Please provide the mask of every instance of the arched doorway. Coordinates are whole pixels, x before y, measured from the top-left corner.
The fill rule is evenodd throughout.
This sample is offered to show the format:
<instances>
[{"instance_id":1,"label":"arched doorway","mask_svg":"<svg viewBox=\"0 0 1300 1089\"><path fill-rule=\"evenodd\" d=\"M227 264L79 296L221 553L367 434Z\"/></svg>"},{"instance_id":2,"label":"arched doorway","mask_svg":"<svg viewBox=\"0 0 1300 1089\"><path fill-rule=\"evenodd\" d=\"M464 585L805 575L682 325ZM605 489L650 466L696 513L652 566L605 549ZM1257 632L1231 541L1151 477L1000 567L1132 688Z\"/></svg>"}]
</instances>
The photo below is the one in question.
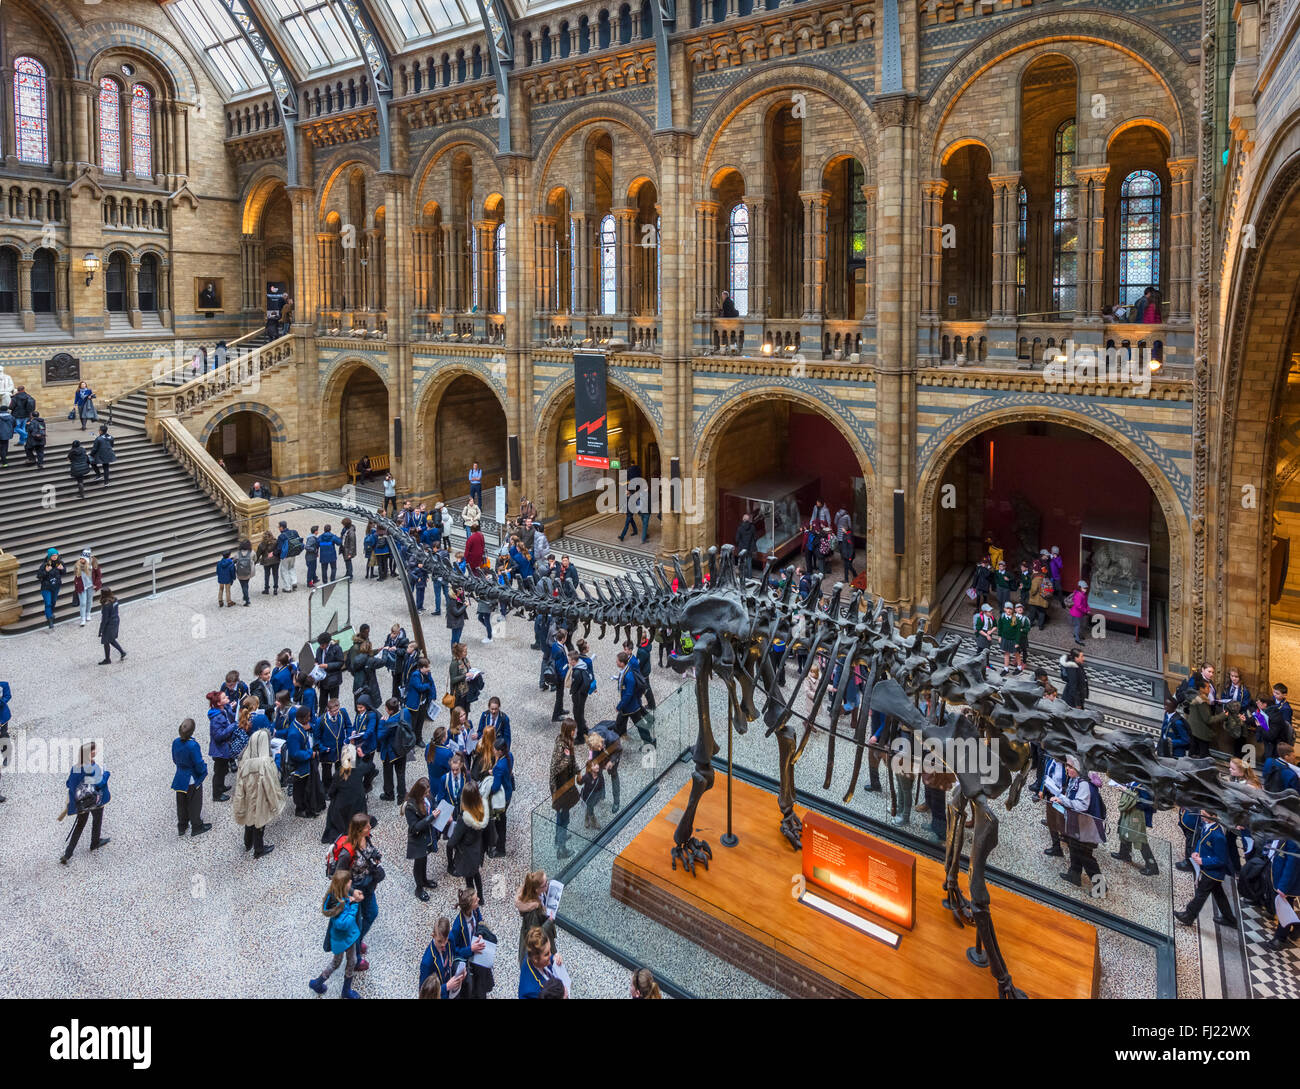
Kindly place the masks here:
<instances>
[{"instance_id":1,"label":"arched doorway","mask_svg":"<svg viewBox=\"0 0 1300 1089\"><path fill-rule=\"evenodd\" d=\"M127 308L127 287L128 265L126 255L119 251L110 256L105 277L105 309L111 313L125 313Z\"/></svg>"},{"instance_id":2,"label":"arched doorway","mask_svg":"<svg viewBox=\"0 0 1300 1089\"><path fill-rule=\"evenodd\" d=\"M216 424L206 443L207 452L215 459L224 462L227 473L244 485L246 491L254 479L267 483L273 474L272 433L267 419L258 413L250 411L238 411L224 418Z\"/></svg>"},{"instance_id":3,"label":"arched doorway","mask_svg":"<svg viewBox=\"0 0 1300 1089\"><path fill-rule=\"evenodd\" d=\"M1105 655L1096 640L1100 634L1122 642L1124 661L1153 670L1163 667L1163 642L1169 629L1172 541L1162 504L1140 469L1112 443L1062 422L1039 420L993 424L951 451L935 486L929 520L933 556L930 613L966 632L972 611L965 597L977 562L990 552L990 542L1004 553L1008 571L1013 577L1023 561L1033 564L1043 550L1058 548L1064 563L1060 591L1067 598L1081 578L1088 581L1092 617L1105 617L1104 629L1094 620L1088 632L1093 653ZM1074 645L1068 614L1059 603L1049 607L1047 628L1031 634L1031 647L1046 645L1062 650Z\"/></svg>"},{"instance_id":4,"label":"arched doorway","mask_svg":"<svg viewBox=\"0 0 1300 1089\"><path fill-rule=\"evenodd\" d=\"M34 256L32 271L32 312L51 314L55 311L56 288L55 283L55 255L51 250L43 248L37 250Z\"/></svg>"},{"instance_id":5,"label":"arched doorway","mask_svg":"<svg viewBox=\"0 0 1300 1089\"><path fill-rule=\"evenodd\" d=\"M377 373L365 366L360 366L348 377L341 393L339 417L342 468L346 470L353 462L364 456L374 457L389 454L389 434L390 414L387 388Z\"/></svg>"},{"instance_id":6,"label":"arched doorway","mask_svg":"<svg viewBox=\"0 0 1300 1089\"><path fill-rule=\"evenodd\" d=\"M17 314L19 301L18 264L19 257L18 252L13 246L0 247L0 314Z\"/></svg>"},{"instance_id":7,"label":"arched doorway","mask_svg":"<svg viewBox=\"0 0 1300 1089\"><path fill-rule=\"evenodd\" d=\"M499 483L505 483L508 473L507 419L498 397L484 381L471 375L463 374L452 380L438 398L432 411L432 427L426 426L426 464L429 468L429 486L447 499L464 497L469 495L468 473L476 460L481 470L484 495L483 511L492 517L491 490Z\"/></svg>"},{"instance_id":8,"label":"arched doorway","mask_svg":"<svg viewBox=\"0 0 1300 1089\"><path fill-rule=\"evenodd\" d=\"M618 492L621 483L638 475L650 481L667 475L667 466L663 464L659 439L653 424L631 396L611 384L607 390L607 428L610 469L579 466L576 461L576 427L573 390L561 394L545 433L545 449L552 460L539 464L541 494L529 496L547 518L557 513L564 525L566 534L605 544L619 544L618 535L625 523L625 497ZM646 551L658 550L663 537L664 522L658 511L650 515L646 541L629 532L622 546Z\"/></svg>"},{"instance_id":9,"label":"arched doorway","mask_svg":"<svg viewBox=\"0 0 1300 1089\"><path fill-rule=\"evenodd\" d=\"M138 308L145 313L153 313L158 311L158 258L153 254L145 254L141 259L137 280L137 288Z\"/></svg>"},{"instance_id":10,"label":"arched doorway","mask_svg":"<svg viewBox=\"0 0 1300 1089\"><path fill-rule=\"evenodd\" d=\"M849 514L856 545L854 567L859 575L866 571L865 543L869 514L870 471L829 411L774 391L763 391L761 397L752 393L740 398L733 414L702 443L696 457L706 489L704 501L711 508L701 524L698 545L734 543L743 514L749 513L756 527L760 551L796 562L804 541L800 528L806 526L819 499L827 506L832 523L841 509ZM830 578L840 577L844 569L837 553L826 558L825 569Z\"/></svg>"}]
</instances>

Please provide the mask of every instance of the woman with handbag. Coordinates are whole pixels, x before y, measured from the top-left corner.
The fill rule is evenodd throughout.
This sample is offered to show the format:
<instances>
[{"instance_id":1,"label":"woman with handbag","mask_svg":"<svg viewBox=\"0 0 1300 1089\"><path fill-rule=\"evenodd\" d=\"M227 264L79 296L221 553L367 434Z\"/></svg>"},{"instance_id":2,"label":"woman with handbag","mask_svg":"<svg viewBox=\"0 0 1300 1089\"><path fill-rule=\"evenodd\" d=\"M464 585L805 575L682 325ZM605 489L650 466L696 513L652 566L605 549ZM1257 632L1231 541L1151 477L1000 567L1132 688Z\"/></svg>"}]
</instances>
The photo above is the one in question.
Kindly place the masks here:
<instances>
[{"instance_id":1,"label":"woman with handbag","mask_svg":"<svg viewBox=\"0 0 1300 1089\"><path fill-rule=\"evenodd\" d=\"M550 789L552 800L552 808L555 813L555 843L557 859L564 860L573 856L567 845L570 811L580 800L576 759L576 721L570 717L561 724L560 731L555 741L550 764Z\"/></svg>"},{"instance_id":2,"label":"woman with handbag","mask_svg":"<svg viewBox=\"0 0 1300 1089\"><path fill-rule=\"evenodd\" d=\"M345 842L337 853L335 869L345 868L351 871L355 887L362 892L363 897L359 911L360 931L358 946L359 959L355 970L362 973L370 967L364 956L368 948L364 939L378 915L376 888L386 875L381 863L382 855L371 843L372 821L366 813L357 813L352 818Z\"/></svg>"},{"instance_id":3,"label":"woman with handbag","mask_svg":"<svg viewBox=\"0 0 1300 1089\"><path fill-rule=\"evenodd\" d=\"M89 387L87 382L81 381L74 395L74 409L69 415L69 419L80 418L80 429L84 432L88 421L97 421L98 417L94 404L95 393Z\"/></svg>"},{"instance_id":4,"label":"woman with handbag","mask_svg":"<svg viewBox=\"0 0 1300 1089\"><path fill-rule=\"evenodd\" d=\"M102 573L98 560L94 557L91 549L84 549L74 568L74 593L79 605L80 613L80 625L85 626L88 622L92 611L94 595L102 589Z\"/></svg>"},{"instance_id":5,"label":"woman with handbag","mask_svg":"<svg viewBox=\"0 0 1300 1089\"><path fill-rule=\"evenodd\" d=\"M408 828L406 858L413 861L413 873L416 897L426 903L429 899L428 888L437 888L437 882L427 877L427 855L434 849L436 833L433 827L434 808L430 798L430 785L427 778L421 777L411 788L407 795L404 807L404 814Z\"/></svg>"},{"instance_id":6,"label":"woman with handbag","mask_svg":"<svg viewBox=\"0 0 1300 1089\"><path fill-rule=\"evenodd\" d=\"M253 729L239 761L232 798L232 816L235 823L244 829L244 851L252 850L254 859L260 858L273 851L274 845L265 844L264 833L266 825L283 811L288 799L280 783L279 775L270 751L270 732L265 729Z\"/></svg>"},{"instance_id":7,"label":"woman with handbag","mask_svg":"<svg viewBox=\"0 0 1300 1089\"><path fill-rule=\"evenodd\" d=\"M87 742L82 746L79 763L72 768L67 780L68 806L58 819L62 821L66 815L76 820L69 834L66 847L59 861L65 865L69 862L87 821L91 821L91 841L89 849L93 851L110 842L110 837L101 835L104 808L110 801L108 781L110 773L95 762L97 748L95 742Z\"/></svg>"},{"instance_id":8,"label":"woman with handbag","mask_svg":"<svg viewBox=\"0 0 1300 1089\"><path fill-rule=\"evenodd\" d=\"M452 827L448 842L450 856L449 873L464 880L467 889L473 889L482 897L482 882L480 872L484 851L485 832L488 825L488 812L477 784L472 778L465 783L461 798L461 813Z\"/></svg>"}]
</instances>

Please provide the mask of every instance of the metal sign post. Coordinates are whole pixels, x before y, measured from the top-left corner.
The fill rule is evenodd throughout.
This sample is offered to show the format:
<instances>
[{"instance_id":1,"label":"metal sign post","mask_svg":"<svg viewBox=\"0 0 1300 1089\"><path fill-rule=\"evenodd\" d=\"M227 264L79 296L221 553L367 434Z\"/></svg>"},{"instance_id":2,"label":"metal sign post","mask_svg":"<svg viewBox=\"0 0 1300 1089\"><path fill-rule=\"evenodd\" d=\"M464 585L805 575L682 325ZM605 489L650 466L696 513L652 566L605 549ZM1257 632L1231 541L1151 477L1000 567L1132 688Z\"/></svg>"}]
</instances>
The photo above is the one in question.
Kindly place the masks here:
<instances>
[{"instance_id":1,"label":"metal sign post","mask_svg":"<svg viewBox=\"0 0 1300 1089\"><path fill-rule=\"evenodd\" d=\"M142 562L142 567L146 567L151 569L151 593L149 599L152 600L157 598L156 579L157 568L162 564L164 557L164 553L157 552L147 555Z\"/></svg>"}]
</instances>

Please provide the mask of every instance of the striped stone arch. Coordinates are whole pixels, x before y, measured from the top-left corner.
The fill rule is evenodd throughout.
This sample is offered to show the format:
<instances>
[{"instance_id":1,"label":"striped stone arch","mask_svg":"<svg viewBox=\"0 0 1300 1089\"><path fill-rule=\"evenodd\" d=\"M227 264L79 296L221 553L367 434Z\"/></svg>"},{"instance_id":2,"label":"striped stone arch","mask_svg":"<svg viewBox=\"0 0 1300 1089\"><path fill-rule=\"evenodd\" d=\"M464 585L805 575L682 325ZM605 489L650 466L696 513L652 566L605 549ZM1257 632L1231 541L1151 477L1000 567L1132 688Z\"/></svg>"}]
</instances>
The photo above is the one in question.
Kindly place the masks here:
<instances>
[{"instance_id":1,"label":"striped stone arch","mask_svg":"<svg viewBox=\"0 0 1300 1089\"><path fill-rule=\"evenodd\" d=\"M266 419L270 428L273 444L285 443L288 439L288 432L283 420L273 408L260 402L240 401L223 407L219 410L206 422L199 436L199 440L205 445L219 424L230 417L243 412L250 412Z\"/></svg>"},{"instance_id":2,"label":"striped stone arch","mask_svg":"<svg viewBox=\"0 0 1300 1089\"><path fill-rule=\"evenodd\" d=\"M1190 485L1180 472L1177 484L1170 474L1169 460L1159 446L1117 415L1101 409L1087 411L1076 400L1061 396L1024 394L999 399L994 406L986 402L958 414L923 444L917 456L918 478L910 541L917 563L916 601L918 611L927 615L933 603L938 573L935 568L934 514L940 485L953 457L974 437L1004 424L1037 421L1053 423L1099 439L1125 457L1146 479L1161 509L1169 537L1169 648L1165 670L1186 671L1191 657L1189 620L1196 592L1194 579L1189 576L1191 557Z\"/></svg>"},{"instance_id":3,"label":"striped stone arch","mask_svg":"<svg viewBox=\"0 0 1300 1089\"><path fill-rule=\"evenodd\" d=\"M322 224L326 213L326 204L334 186L348 167L355 166L361 167L367 174L367 194L369 194L375 178L379 173L378 159L373 153L352 145L342 149L329 158L317 173L317 177L323 179L315 196L315 203L317 222ZM374 208L367 207L367 212L373 214ZM384 202L380 198L376 205Z\"/></svg>"},{"instance_id":4,"label":"striped stone arch","mask_svg":"<svg viewBox=\"0 0 1300 1089\"><path fill-rule=\"evenodd\" d=\"M493 171L493 180L475 177L474 199L479 200L489 192L500 191L504 184L496 158L498 152L497 145L490 137L480 130L461 125L442 133L421 153L418 164L411 172L410 190L411 198L410 202L414 223L428 200L437 199L441 205L444 200L431 196L425 195L435 166L445 154L459 145L469 145L482 154Z\"/></svg>"},{"instance_id":5,"label":"striped stone arch","mask_svg":"<svg viewBox=\"0 0 1300 1089\"><path fill-rule=\"evenodd\" d=\"M866 99L854 85L836 72L809 63L781 63L760 66L754 74L729 87L712 106L699 131L695 146L697 150L697 187L700 192L707 192L716 165L713 160L716 148L733 117L751 101L776 91L809 90L823 94L844 109L856 127L861 144L855 147L841 147L836 152L852 154L862 162L869 178L874 177L878 141L875 117Z\"/></svg>"},{"instance_id":6,"label":"striped stone arch","mask_svg":"<svg viewBox=\"0 0 1300 1089\"><path fill-rule=\"evenodd\" d=\"M11 235L0 236L0 247L9 247L17 250L21 259L32 259L37 249L42 248L38 240L24 239Z\"/></svg>"},{"instance_id":7,"label":"striped stone arch","mask_svg":"<svg viewBox=\"0 0 1300 1089\"><path fill-rule=\"evenodd\" d=\"M923 104L920 119L920 161L930 163L936 154L935 141L956 101L982 73L1006 57L1023 51L1056 52L1075 57L1063 46L1068 43L1091 43L1127 52L1156 75L1175 104L1178 114L1177 132L1171 134L1171 158L1190 154L1197 147L1196 128L1198 113L1182 71L1192 61L1150 25L1114 10L1105 13L1061 11L1019 19L976 42L938 78Z\"/></svg>"},{"instance_id":8,"label":"striped stone arch","mask_svg":"<svg viewBox=\"0 0 1300 1089\"><path fill-rule=\"evenodd\" d=\"M414 391L415 417L417 421L423 420L427 411L435 409L445 389L459 377L470 377L480 380L497 398L503 412L508 412L506 387L504 377L504 355L499 369L487 361L472 359L440 361L432 367L424 368L422 373L417 368L418 381Z\"/></svg>"},{"instance_id":9,"label":"striped stone arch","mask_svg":"<svg viewBox=\"0 0 1300 1089\"><path fill-rule=\"evenodd\" d=\"M165 39L147 28L126 21L106 21L88 24L82 32L91 53L80 68L80 78L85 79L93 69L98 56L111 49L132 48L151 55L165 68L173 83L176 96L193 103L203 102L193 70L183 56ZM219 100L211 104L215 107L222 106Z\"/></svg>"},{"instance_id":10,"label":"striped stone arch","mask_svg":"<svg viewBox=\"0 0 1300 1089\"><path fill-rule=\"evenodd\" d=\"M648 174L660 193L662 173L659 151L650 125L644 117L630 106L611 99L588 103L563 113L550 128L541 142L534 160L534 203L540 207L549 191L560 185L571 186L580 194L581 180L550 177L550 167L553 158L569 137L583 128L607 122L629 132L638 139L652 167Z\"/></svg>"},{"instance_id":11,"label":"striped stone arch","mask_svg":"<svg viewBox=\"0 0 1300 1089\"><path fill-rule=\"evenodd\" d=\"M318 388L321 393L320 401L323 413L328 403L338 399L347 380L356 369L363 366L373 370L388 390L389 386L388 364L386 354L373 356L354 352L340 354L321 370L318 382ZM390 399L393 392L389 389ZM334 405L336 411L338 406Z\"/></svg>"}]
</instances>

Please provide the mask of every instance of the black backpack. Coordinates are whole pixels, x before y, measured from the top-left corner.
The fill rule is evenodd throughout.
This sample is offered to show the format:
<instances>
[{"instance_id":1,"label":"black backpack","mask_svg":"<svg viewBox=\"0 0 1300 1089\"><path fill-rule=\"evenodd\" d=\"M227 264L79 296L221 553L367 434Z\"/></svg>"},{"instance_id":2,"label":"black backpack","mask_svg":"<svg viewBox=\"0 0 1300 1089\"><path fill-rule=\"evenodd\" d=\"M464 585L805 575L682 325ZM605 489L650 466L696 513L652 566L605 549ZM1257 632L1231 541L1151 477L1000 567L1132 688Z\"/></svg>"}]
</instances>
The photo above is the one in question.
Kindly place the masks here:
<instances>
[{"instance_id":1,"label":"black backpack","mask_svg":"<svg viewBox=\"0 0 1300 1089\"><path fill-rule=\"evenodd\" d=\"M287 556L294 557L303 552L304 546L304 542L300 535L294 530L288 530L288 543Z\"/></svg>"},{"instance_id":2,"label":"black backpack","mask_svg":"<svg viewBox=\"0 0 1300 1089\"><path fill-rule=\"evenodd\" d=\"M393 749L399 759L405 759L416 745L416 735L412 724L408 715L403 712L400 717L394 733L393 742Z\"/></svg>"}]
</instances>

